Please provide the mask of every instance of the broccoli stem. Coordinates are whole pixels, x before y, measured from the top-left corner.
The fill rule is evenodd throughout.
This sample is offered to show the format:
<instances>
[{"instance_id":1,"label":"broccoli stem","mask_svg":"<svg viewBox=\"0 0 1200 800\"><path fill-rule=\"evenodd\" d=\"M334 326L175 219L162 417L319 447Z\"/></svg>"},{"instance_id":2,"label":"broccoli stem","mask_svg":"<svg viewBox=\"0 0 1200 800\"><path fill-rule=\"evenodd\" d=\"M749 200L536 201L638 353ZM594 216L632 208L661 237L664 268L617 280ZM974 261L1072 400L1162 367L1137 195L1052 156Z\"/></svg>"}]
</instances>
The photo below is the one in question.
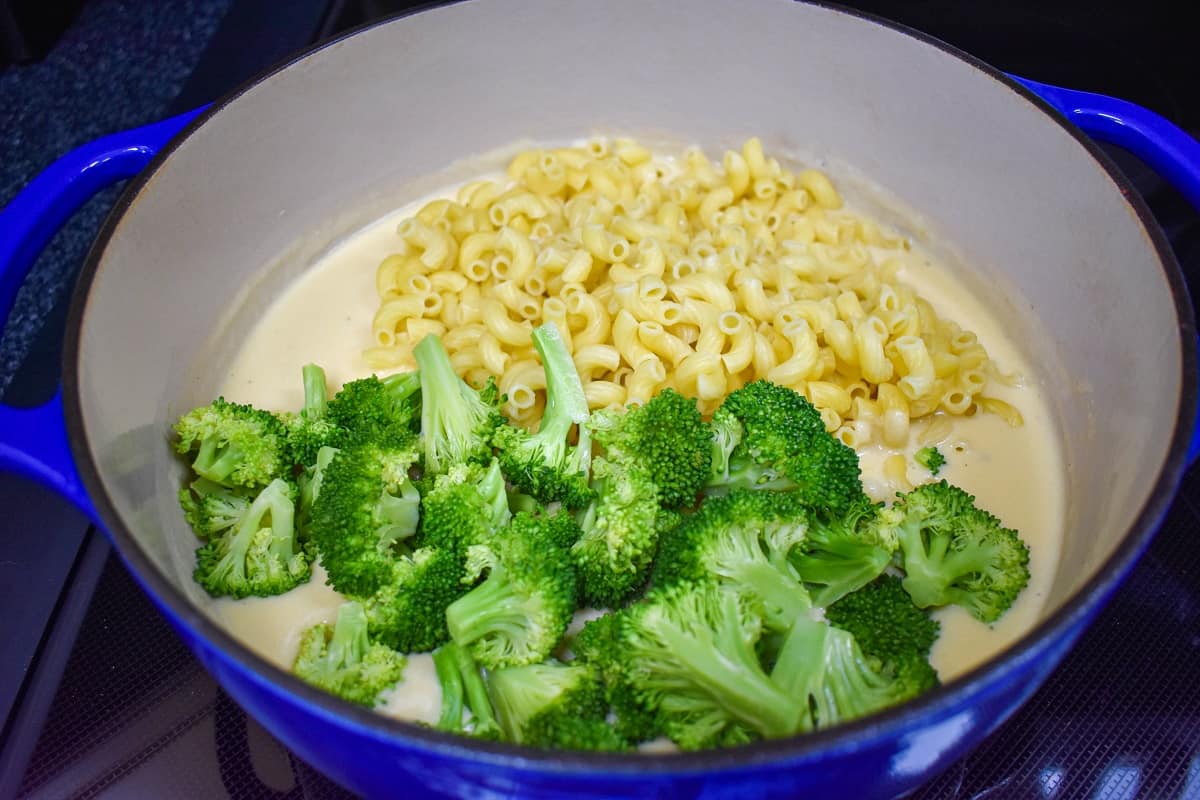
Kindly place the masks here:
<instances>
[{"instance_id":1,"label":"broccoli stem","mask_svg":"<svg viewBox=\"0 0 1200 800\"><path fill-rule=\"evenodd\" d=\"M343 603L338 610L333 633L327 648L328 662L336 668L355 665L361 662L369 647L367 628L367 618L362 606L357 603Z\"/></svg>"},{"instance_id":2,"label":"broccoli stem","mask_svg":"<svg viewBox=\"0 0 1200 800\"><path fill-rule=\"evenodd\" d=\"M278 554L285 553L284 564L292 557L292 538L294 534L294 507L287 493L286 484L281 480L275 480L260 492L233 531L226 551L207 575L197 575L197 580L213 595L233 594L247 583L247 555L257 533L263 526L263 520L269 515L272 534L271 550Z\"/></svg>"},{"instance_id":3,"label":"broccoli stem","mask_svg":"<svg viewBox=\"0 0 1200 800\"><path fill-rule=\"evenodd\" d=\"M306 514L310 513L319 496L324 477L324 472L339 451L336 447L323 446L317 452L315 464L307 481L302 484L301 493L301 507Z\"/></svg>"},{"instance_id":4,"label":"broccoli stem","mask_svg":"<svg viewBox=\"0 0 1200 800\"><path fill-rule=\"evenodd\" d=\"M377 530L379 552L388 552L395 542L411 537L416 531L419 523L420 495L418 489L407 479L401 486L401 496L394 495L387 488L383 489L375 508L375 518L380 524Z\"/></svg>"},{"instance_id":5,"label":"broccoli stem","mask_svg":"<svg viewBox=\"0 0 1200 800\"><path fill-rule=\"evenodd\" d=\"M804 707L812 709L803 717L804 731L818 726L822 728L875 711L901 698L901 687L878 674L863 655L852 634L806 616L797 619L784 641L770 679L790 696L804 699Z\"/></svg>"},{"instance_id":6,"label":"broccoli stem","mask_svg":"<svg viewBox=\"0 0 1200 800\"><path fill-rule=\"evenodd\" d=\"M465 690L468 706L473 718L473 733L477 735L494 733L499 727L487 688L476 663L468 650L452 641L448 646L454 653Z\"/></svg>"},{"instance_id":7,"label":"broccoli stem","mask_svg":"<svg viewBox=\"0 0 1200 800\"><path fill-rule=\"evenodd\" d=\"M797 617L809 611L812 606L809 595L797 579L793 579L765 560L756 560L740 566L736 579L738 586L753 587L754 592L763 602L767 627L775 631L786 631Z\"/></svg>"},{"instance_id":8,"label":"broccoli stem","mask_svg":"<svg viewBox=\"0 0 1200 800\"><path fill-rule=\"evenodd\" d=\"M325 372L320 366L313 364L307 364L302 369L305 400L302 413L308 416L316 418L324 415L327 399L327 389Z\"/></svg>"},{"instance_id":9,"label":"broccoli stem","mask_svg":"<svg viewBox=\"0 0 1200 800\"><path fill-rule=\"evenodd\" d=\"M456 653L457 647L451 642L436 650L432 657L442 693L441 714L436 727L441 730L453 732L462 731L463 699L464 692L463 677Z\"/></svg>"},{"instance_id":10,"label":"broccoli stem","mask_svg":"<svg viewBox=\"0 0 1200 800\"><path fill-rule=\"evenodd\" d=\"M532 337L534 345L542 361L547 383L547 399L538 435L544 444L557 444L559 452L565 448L567 435L572 425L585 423L589 417L589 407L577 369L557 327L552 323L547 323L533 330Z\"/></svg>"},{"instance_id":11,"label":"broccoli stem","mask_svg":"<svg viewBox=\"0 0 1200 800\"><path fill-rule=\"evenodd\" d=\"M436 335L428 335L412 350L417 363L422 396L421 417L421 430L424 443L426 469L435 473L441 472L453 464L463 462L481 444L479 430L488 413L484 401L455 372L443 344Z\"/></svg>"},{"instance_id":12,"label":"broccoli stem","mask_svg":"<svg viewBox=\"0 0 1200 800\"><path fill-rule=\"evenodd\" d=\"M400 373L383 378L381 381L389 391L394 400L398 402L406 400L420 390L421 386L419 372L415 370L410 372Z\"/></svg>"},{"instance_id":13,"label":"broccoli stem","mask_svg":"<svg viewBox=\"0 0 1200 800\"><path fill-rule=\"evenodd\" d=\"M907 524L900 527L901 544L906 557L904 565L905 579L904 586L918 607L925 608L942 604L944 590L960 573L956 573L947 568L946 553L950 540L950 536L931 536L927 548L926 541L919 526Z\"/></svg>"},{"instance_id":14,"label":"broccoli stem","mask_svg":"<svg viewBox=\"0 0 1200 800\"><path fill-rule=\"evenodd\" d=\"M926 557L907 560L905 564L906 573L905 586L917 606L923 608L945 604L949 588L965 576L977 573L983 574L995 569L997 554L995 549L982 544L960 551L948 552L950 536L933 537Z\"/></svg>"},{"instance_id":15,"label":"broccoli stem","mask_svg":"<svg viewBox=\"0 0 1200 800\"><path fill-rule=\"evenodd\" d=\"M489 510L489 518L494 528L498 529L508 523L512 516L504 477L498 459L493 459L489 468L482 481L478 485L478 491L487 503Z\"/></svg>"},{"instance_id":16,"label":"broccoli stem","mask_svg":"<svg viewBox=\"0 0 1200 800\"><path fill-rule=\"evenodd\" d=\"M721 621L713 631L713 642L700 639L670 624L659 626L656 632L673 661L687 672L689 681L701 687L731 714L769 738L783 737L797 732L800 705L763 675L756 653L734 619L735 611L722 615Z\"/></svg>"},{"instance_id":17,"label":"broccoli stem","mask_svg":"<svg viewBox=\"0 0 1200 800\"><path fill-rule=\"evenodd\" d=\"M525 598L516 592L504 569L498 564L492 567L487 578L478 586L449 606L446 611L447 626L454 641L465 647L489 634L498 633L510 638L521 639L528 635L529 613L521 607Z\"/></svg>"},{"instance_id":18,"label":"broccoli stem","mask_svg":"<svg viewBox=\"0 0 1200 800\"><path fill-rule=\"evenodd\" d=\"M825 641L829 627L803 614L795 619L783 642L770 675L772 681L791 697L805 699L804 706L808 705L806 699L812 677L823 672Z\"/></svg>"},{"instance_id":19,"label":"broccoli stem","mask_svg":"<svg viewBox=\"0 0 1200 800\"><path fill-rule=\"evenodd\" d=\"M589 407L577 369L560 333L553 323L547 323L533 330L532 337L536 349L542 361L546 382L546 404L537 432L529 437L520 449L528 456L533 456L545 464L565 464L567 473L587 472L590 464L590 437L581 426L578 444L572 453L568 440L572 427L587 421L590 415ZM564 462L569 453L571 462Z\"/></svg>"},{"instance_id":20,"label":"broccoli stem","mask_svg":"<svg viewBox=\"0 0 1200 800\"><path fill-rule=\"evenodd\" d=\"M241 449L227 444L223 446L218 437L214 436L204 439L201 443L192 466L194 471L201 476L217 483L223 483L227 482L233 471L241 462L245 456Z\"/></svg>"}]
</instances>

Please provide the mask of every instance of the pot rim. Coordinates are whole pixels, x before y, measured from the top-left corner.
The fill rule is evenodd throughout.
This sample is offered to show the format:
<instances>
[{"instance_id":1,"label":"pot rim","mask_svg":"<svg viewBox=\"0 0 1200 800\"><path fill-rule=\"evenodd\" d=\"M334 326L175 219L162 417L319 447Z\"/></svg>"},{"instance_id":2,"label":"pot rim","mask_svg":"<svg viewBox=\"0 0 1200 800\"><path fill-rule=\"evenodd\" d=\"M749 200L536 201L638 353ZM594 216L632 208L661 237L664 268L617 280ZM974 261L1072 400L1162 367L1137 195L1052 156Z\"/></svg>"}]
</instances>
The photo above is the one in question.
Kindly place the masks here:
<instances>
[{"instance_id":1,"label":"pot rim","mask_svg":"<svg viewBox=\"0 0 1200 800\"><path fill-rule=\"evenodd\" d=\"M802 0L807 4L884 26L944 52L973 67L1038 108L1075 139L1102 168L1137 217L1157 256L1174 300L1181 343L1181 387L1174 435L1166 458L1147 499L1118 546L1093 576L1055 611L991 659L914 700L826 730L730 748L678 753L596 753L542 750L508 744L474 740L379 714L321 691L250 650L188 600L144 552L113 507L88 442L82 414L83 400L78 376L82 323L90 290L106 248L122 217L174 151L211 117L253 87L318 51L365 31L451 3L433 2L360 26L290 56L230 91L197 117L161 151L141 173L130 181L108 216L83 265L72 296L66 330L63 360L63 396L68 436L83 483L123 562L164 613L248 674L303 702L310 710L363 735L395 741L430 752L550 774L582 774L600 772L625 776L702 773L815 760L836 752L860 750L865 742L903 733L927 717L950 712L1017 667L1037 660L1102 606L1144 551L1170 506L1186 466L1186 455L1197 408L1196 361L1197 329L1183 274L1168 241L1139 193L1098 145L1057 113L1048 103L995 67L928 34L881 17L820 0Z\"/></svg>"}]
</instances>

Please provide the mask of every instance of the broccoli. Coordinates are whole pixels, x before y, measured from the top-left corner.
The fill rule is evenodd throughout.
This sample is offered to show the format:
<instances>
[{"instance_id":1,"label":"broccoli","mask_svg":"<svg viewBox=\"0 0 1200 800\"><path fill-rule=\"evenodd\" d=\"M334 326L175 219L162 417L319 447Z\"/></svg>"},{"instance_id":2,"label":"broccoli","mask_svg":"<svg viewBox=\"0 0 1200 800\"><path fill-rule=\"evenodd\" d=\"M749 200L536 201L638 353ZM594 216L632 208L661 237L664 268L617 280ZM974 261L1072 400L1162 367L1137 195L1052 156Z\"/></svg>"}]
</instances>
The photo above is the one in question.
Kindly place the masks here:
<instances>
[{"instance_id":1,"label":"broccoli","mask_svg":"<svg viewBox=\"0 0 1200 800\"><path fill-rule=\"evenodd\" d=\"M381 642L403 652L430 652L450 639L446 623L446 608L465 594L468 586L463 583L464 569L462 556L449 548L424 547L392 559L388 576L376 592L364 600L371 635Z\"/></svg>"},{"instance_id":2,"label":"broccoli","mask_svg":"<svg viewBox=\"0 0 1200 800\"><path fill-rule=\"evenodd\" d=\"M344 594L363 596L372 594L385 582L398 551L404 550L396 544L416 533L418 525L420 496L408 475L409 468L418 458L417 444L411 435L394 435L389 438L352 441L336 453L322 472L320 491L313 506L311 531L331 586Z\"/></svg>"},{"instance_id":3,"label":"broccoli","mask_svg":"<svg viewBox=\"0 0 1200 800\"><path fill-rule=\"evenodd\" d=\"M489 673L487 685L506 739L516 743L558 749L611 751L625 749L626 744L606 720L607 708L603 687L593 669L581 663L561 664L554 661L498 669Z\"/></svg>"},{"instance_id":4,"label":"broccoli","mask_svg":"<svg viewBox=\"0 0 1200 800\"><path fill-rule=\"evenodd\" d=\"M294 518L294 486L281 479L275 479L258 494L235 524L197 550L197 561L193 577L210 595L240 598L252 595L269 596L283 593L308 580L311 574L308 555L297 546Z\"/></svg>"},{"instance_id":5,"label":"broccoli","mask_svg":"<svg viewBox=\"0 0 1200 800\"><path fill-rule=\"evenodd\" d=\"M486 572L486 579L446 609L446 623L454 640L469 649L478 662L488 669L529 664L544 660L554 649L563 635L576 607L577 585L569 552L555 543L555 531L544 518L523 512L515 516L508 527L496 533L487 544L472 545L467 550L465 581L470 582Z\"/></svg>"},{"instance_id":6,"label":"broccoli","mask_svg":"<svg viewBox=\"0 0 1200 800\"><path fill-rule=\"evenodd\" d=\"M749 741L757 737L775 738L792 735L799 730L808 706L772 682L761 667L754 647L763 629L759 605L747 596L707 581L653 592L649 597L621 611L621 636L625 651L627 678L644 704L657 712L668 737L687 750Z\"/></svg>"},{"instance_id":7,"label":"broccoli","mask_svg":"<svg viewBox=\"0 0 1200 800\"><path fill-rule=\"evenodd\" d=\"M303 472L297 478L299 489L299 502L297 512L297 528L303 540L311 542L313 508L320 493L325 471L340 450L329 446L323 446L317 450L313 464L304 468Z\"/></svg>"},{"instance_id":8,"label":"broccoli","mask_svg":"<svg viewBox=\"0 0 1200 800\"><path fill-rule=\"evenodd\" d=\"M930 446L919 449L914 456L914 460L919 464L927 469L933 476L937 476L943 466L947 463L945 458L938 448Z\"/></svg>"},{"instance_id":9,"label":"broccoli","mask_svg":"<svg viewBox=\"0 0 1200 800\"><path fill-rule=\"evenodd\" d=\"M424 466L426 471L435 474L444 472L454 465L467 462L486 463L491 457L491 439L497 427L504 422L499 410L500 397L492 380L480 390L471 389L455 372L442 343L438 336L428 335L414 349L413 354L418 364L421 395L421 438L424 450Z\"/></svg>"},{"instance_id":10,"label":"broccoli","mask_svg":"<svg viewBox=\"0 0 1200 800\"><path fill-rule=\"evenodd\" d=\"M437 727L442 730L469 735L477 738L496 739L500 737L499 725L495 717L487 687L478 667L467 650L452 641L433 651L433 661L442 691L441 715ZM464 712L469 712L470 718L466 721Z\"/></svg>"},{"instance_id":11,"label":"broccoli","mask_svg":"<svg viewBox=\"0 0 1200 800\"><path fill-rule=\"evenodd\" d=\"M473 464L459 464L437 477L421 499L421 528L417 541L419 545L449 547L462 552L470 545L486 543L496 531L504 527L511 520L504 480L497 460L493 459L489 468L485 469Z\"/></svg>"},{"instance_id":12,"label":"broccoli","mask_svg":"<svg viewBox=\"0 0 1200 800\"><path fill-rule=\"evenodd\" d=\"M624 741L634 744L652 740L664 733L662 723L656 712L643 703L627 677L627 660L621 638L621 614L609 613L587 622L573 640L571 646L575 660L593 667L602 682L613 728Z\"/></svg>"},{"instance_id":13,"label":"broccoli","mask_svg":"<svg viewBox=\"0 0 1200 800\"><path fill-rule=\"evenodd\" d=\"M207 540L234 526L243 516L249 507L253 497L245 494L244 490L232 489L203 478L198 478L179 492L179 500L187 521L200 539Z\"/></svg>"},{"instance_id":14,"label":"broccoli","mask_svg":"<svg viewBox=\"0 0 1200 800\"><path fill-rule=\"evenodd\" d=\"M787 631L795 616L807 613L813 603L787 559L792 548L804 539L808 526L807 510L798 498L789 493L755 492L742 489L725 496L708 498L698 509L662 538L652 580L655 589L691 583L718 582L762 603L768 628L774 631Z\"/></svg>"},{"instance_id":15,"label":"broccoli","mask_svg":"<svg viewBox=\"0 0 1200 800\"><path fill-rule=\"evenodd\" d=\"M625 468L598 457L593 464L593 484L597 490L597 498L577 517L582 534L570 550L579 575L582 598L586 603L601 607L616 606L645 583L656 552L659 537L660 507L656 487L645 473L635 468Z\"/></svg>"},{"instance_id":16,"label":"broccoli","mask_svg":"<svg viewBox=\"0 0 1200 800\"><path fill-rule=\"evenodd\" d=\"M542 519L546 527L546 537L557 547L569 552L582 535L582 530L574 515L564 509L560 508L553 512L543 509L527 512ZM579 571L576 567L577 578Z\"/></svg>"},{"instance_id":17,"label":"broccoli","mask_svg":"<svg viewBox=\"0 0 1200 800\"><path fill-rule=\"evenodd\" d=\"M510 488L508 492L508 502L510 510L514 513L522 511L537 512L543 508L542 504L538 502L535 498L518 490Z\"/></svg>"},{"instance_id":18,"label":"broccoli","mask_svg":"<svg viewBox=\"0 0 1200 800\"><path fill-rule=\"evenodd\" d=\"M229 487L259 488L278 478L288 477L291 464L289 460L285 425L274 414L246 405L234 404L219 398L210 405L193 410L179 419L174 428L177 438L175 449L181 456L196 451L191 466L196 474L215 483Z\"/></svg>"},{"instance_id":19,"label":"broccoli","mask_svg":"<svg viewBox=\"0 0 1200 800\"><path fill-rule=\"evenodd\" d=\"M668 388L658 394L643 406L620 410L600 411L593 415L588 425L596 442L604 446L606 459L627 468L636 468L646 473L657 488L661 504L666 508L691 507L710 475L712 456L712 432L703 419L694 401Z\"/></svg>"},{"instance_id":20,"label":"broccoli","mask_svg":"<svg viewBox=\"0 0 1200 800\"><path fill-rule=\"evenodd\" d=\"M902 585L901 579L892 575L883 575L873 582L846 596L826 609L826 618L831 624L852 634L866 657L880 660L884 672L904 681L908 688L908 696L915 696L938 685L938 677L928 660L930 651L940 632L940 625L927 612L916 607Z\"/></svg>"},{"instance_id":21,"label":"broccoli","mask_svg":"<svg viewBox=\"0 0 1200 800\"><path fill-rule=\"evenodd\" d=\"M381 693L401 680L406 662L405 656L385 646L368 641L367 619L362 606L355 601L340 605L334 626L323 623L311 627L303 633L293 669L294 673L307 682L350 702L370 708L378 704Z\"/></svg>"},{"instance_id":22,"label":"broccoli","mask_svg":"<svg viewBox=\"0 0 1200 800\"><path fill-rule=\"evenodd\" d=\"M440 715L436 727L441 730L456 733L465 733L463 718L465 708L464 699L464 683L455 652L463 651L452 642L438 648L431 654L441 691Z\"/></svg>"},{"instance_id":23,"label":"broccoli","mask_svg":"<svg viewBox=\"0 0 1200 800\"><path fill-rule=\"evenodd\" d=\"M823 607L858 589L878 577L891 562L898 545L895 523L896 515L879 504L874 504L864 495L846 511L830 519L818 514L811 515L810 526L804 541L791 553L790 562L809 589L814 604Z\"/></svg>"},{"instance_id":24,"label":"broccoli","mask_svg":"<svg viewBox=\"0 0 1200 800\"><path fill-rule=\"evenodd\" d=\"M731 393L714 414L712 421L712 468L706 491L720 493L739 488L794 491L812 507L840 513L862 495L859 460L855 451L827 432L819 412L806 398L790 389L759 379Z\"/></svg>"},{"instance_id":25,"label":"broccoli","mask_svg":"<svg viewBox=\"0 0 1200 800\"><path fill-rule=\"evenodd\" d=\"M960 605L981 621L988 623L997 621L1012 604L1029 579L1029 550L1016 531L1004 527L996 517L974 505L974 496L944 481L926 484L898 497L892 509L900 514L898 530L905 574L903 585L917 606L923 608L948 604Z\"/></svg>"},{"instance_id":26,"label":"broccoli","mask_svg":"<svg viewBox=\"0 0 1200 800\"><path fill-rule=\"evenodd\" d=\"M884 708L911 697L909 685L903 680L888 676L880 671L878 661L865 656L851 633L810 617L798 617L785 638L769 678L790 698L798 698L803 711L800 730L822 729Z\"/></svg>"},{"instance_id":27,"label":"broccoli","mask_svg":"<svg viewBox=\"0 0 1200 800\"><path fill-rule=\"evenodd\" d=\"M325 373L318 365L308 364L301 369L304 387L304 405L300 413L286 413L279 415L285 426L287 440L292 462L307 467L313 465L320 447L338 447L344 430L327 416L327 390Z\"/></svg>"},{"instance_id":28,"label":"broccoli","mask_svg":"<svg viewBox=\"0 0 1200 800\"><path fill-rule=\"evenodd\" d=\"M536 434L531 434L522 428L509 424L498 427L493 438L504 474L517 488L544 503L559 501L569 508L577 508L587 504L593 495L588 483L591 446L585 422L589 419L589 408L578 373L560 333L553 323L547 323L533 330L532 339L543 363L546 382L546 406ZM578 424L578 443L572 447L567 437Z\"/></svg>"},{"instance_id":29,"label":"broccoli","mask_svg":"<svg viewBox=\"0 0 1200 800\"><path fill-rule=\"evenodd\" d=\"M331 423L346 431L359 435L374 436L391 432L395 434L414 432L420 418L420 382L417 372L395 374L382 379L374 375L346 383L336 395L328 401L326 416Z\"/></svg>"}]
</instances>

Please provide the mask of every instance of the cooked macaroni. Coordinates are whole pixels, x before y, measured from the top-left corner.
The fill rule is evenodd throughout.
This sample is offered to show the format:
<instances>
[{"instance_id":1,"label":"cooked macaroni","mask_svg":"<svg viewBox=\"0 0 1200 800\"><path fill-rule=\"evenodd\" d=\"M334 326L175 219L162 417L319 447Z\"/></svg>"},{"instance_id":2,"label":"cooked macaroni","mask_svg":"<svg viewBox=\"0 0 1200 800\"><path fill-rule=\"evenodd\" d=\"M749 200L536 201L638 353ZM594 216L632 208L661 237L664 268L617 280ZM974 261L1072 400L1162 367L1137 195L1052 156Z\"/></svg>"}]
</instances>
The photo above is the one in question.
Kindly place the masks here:
<instances>
[{"instance_id":1,"label":"cooked macaroni","mask_svg":"<svg viewBox=\"0 0 1200 800\"><path fill-rule=\"evenodd\" d=\"M442 333L454 365L469 381L493 374L508 397L506 411L517 421L533 421L546 401L540 367L529 343L532 326L554 321L574 355L592 408L644 402L667 386L697 398L703 412L711 413L729 392L759 377L782 383L806 395L820 411L827 427L852 447L876 442L895 449L907 445L914 418L986 412L1020 426L1020 411L986 393L990 380L1013 381L997 369L973 333L939 317L931 305L896 278L908 256L909 242L844 209L842 197L825 173L810 168L794 173L765 155L757 138L713 162L695 147L675 161L659 158L631 139L591 139L582 147L522 151L507 165L507 180L474 182L460 188L453 199L435 199L399 225L396 252L379 264L375 281L381 302L373 323L375 345L364 354L376 368L412 367L411 348L427 333Z\"/></svg>"}]
</instances>

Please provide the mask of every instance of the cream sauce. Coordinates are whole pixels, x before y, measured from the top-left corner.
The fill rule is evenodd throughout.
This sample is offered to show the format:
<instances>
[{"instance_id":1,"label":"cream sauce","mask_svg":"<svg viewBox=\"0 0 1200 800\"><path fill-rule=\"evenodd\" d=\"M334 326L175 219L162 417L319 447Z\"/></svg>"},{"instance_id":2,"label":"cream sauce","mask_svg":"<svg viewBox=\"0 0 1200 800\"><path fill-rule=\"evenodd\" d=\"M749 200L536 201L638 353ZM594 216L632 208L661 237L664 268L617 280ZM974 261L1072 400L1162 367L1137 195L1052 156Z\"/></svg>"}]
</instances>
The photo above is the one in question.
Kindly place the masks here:
<instances>
[{"instance_id":1,"label":"cream sauce","mask_svg":"<svg viewBox=\"0 0 1200 800\"><path fill-rule=\"evenodd\" d=\"M1031 551L1031 582L1012 609L994 626L984 626L956 607L937 611L943 630L931 658L943 681L955 678L1004 649L1036 623L1056 571L1064 522L1063 463L1050 409L1027 363L985 306L956 283L945 269L915 258L899 277L919 289L940 313L976 332L1001 370L1024 376L1022 386L989 388L991 393L1018 406L1026 423L1015 429L991 414L958 419L941 447L949 462L940 475L976 495L978 503L1021 532ZM376 265L397 248L396 224L420 206L406 206L334 247L267 312L238 355L221 389L227 399L273 409L296 409L304 403L300 368L311 361L325 367L331 391L372 371L360 354L369 339L369 321L378 303L374 282ZM310 583L280 597L213 601L212 612L247 646L283 668L290 668L302 630L319 621L332 622L342 598L325 584L319 565ZM432 723L437 720L440 692L429 656L411 655L404 680L378 709L383 713ZM860 453L866 486L877 499L889 499L906 487L889 484L882 474L882 460L892 452L873 446ZM918 484L930 479L921 467L910 463L907 480ZM921 444L915 441L904 452L910 456Z\"/></svg>"}]
</instances>

